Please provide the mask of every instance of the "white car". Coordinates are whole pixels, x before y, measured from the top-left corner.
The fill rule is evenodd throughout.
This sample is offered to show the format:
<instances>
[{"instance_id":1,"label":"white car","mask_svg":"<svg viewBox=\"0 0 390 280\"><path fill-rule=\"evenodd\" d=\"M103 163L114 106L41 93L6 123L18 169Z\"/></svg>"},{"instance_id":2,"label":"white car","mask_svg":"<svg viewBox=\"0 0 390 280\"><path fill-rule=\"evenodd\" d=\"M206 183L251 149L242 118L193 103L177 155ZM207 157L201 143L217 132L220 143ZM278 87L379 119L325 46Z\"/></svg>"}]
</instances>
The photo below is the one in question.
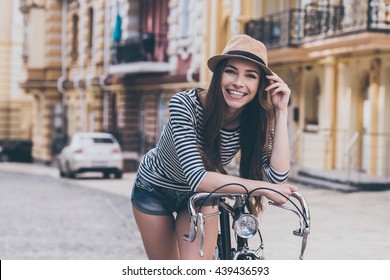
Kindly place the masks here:
<instances>
[{"instance_id":1,"label":"white car","mask_svg":"<svg viewBox=\"0 0 390 280\"><path fill-rule=\"evenodd\" d=\"M123 173L123 156L120 145L113 135L108 133L90 132L85 133L77 133L73 135L70 144L63 149L57 158L57 162L61 178L62 177L66 177L75 178L77 173L90 172L102 172L104 177L105 178L109 178L110 174L114 174L116 178L121 178Z\"/></svg>"}]
</instances>

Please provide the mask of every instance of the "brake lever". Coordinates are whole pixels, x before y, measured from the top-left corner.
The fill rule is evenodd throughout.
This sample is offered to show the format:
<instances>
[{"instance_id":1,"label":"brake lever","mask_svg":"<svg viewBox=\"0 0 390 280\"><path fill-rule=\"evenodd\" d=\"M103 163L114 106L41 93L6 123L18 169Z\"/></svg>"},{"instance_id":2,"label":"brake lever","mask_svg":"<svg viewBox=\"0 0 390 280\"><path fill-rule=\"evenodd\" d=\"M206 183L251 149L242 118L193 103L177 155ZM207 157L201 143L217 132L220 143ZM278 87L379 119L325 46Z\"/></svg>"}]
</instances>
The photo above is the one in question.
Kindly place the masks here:
<instances>
[{"instance_id":1,"label":"brake lever","mask_svg":"<svg viewBox=\"0 0 390 280\"><path fill-rule=\"evenodd\" d=\"M203 257L204 255L203 249L204 241L204 222L205 224L204 218L210 217L211 216L220 215L220 212L217 212L204 215L204 214L200 212L190 217L192 218L191 219L190 224L190 230L189 234L185 234L183 235L183 239L188 242L192 242L196 239L196 235L198 230L198 226L199 226L200 236L200 256Z\"/></svg>"},{"instance_id":2,"label":"brake lever","mask_svg":"<svg viewBox=\"0 0 390 280\"><path fill-rule=\"evenodd\" d=\"M200 213L191 216L190 225L190 229L189 234L185 234L183 235L183 239L188 242L193 242L195 240L197 231L198 215Z\"/></svg>"},{"instance_id":3,"label":"brake lever","mask_svg":"<svg viewBox=\"0 0 390 280\"><path fill-rule=\"evenodd\" d=\"M310 232L311 231L307 228L305 228L302 236L301 253L299 259L302 260L303 260L304 256L305 248L306 250L307 239Z\"/></svg>"},{"instance_id":4,"label":"brake lever","mask_svg":"<svg viewBox=\"0 0 390 280\"><path fill-rule=\"evenodd\" d=\"M204 255L203 249L204 239L204 221L203 214L201 213L197 213L197 214L191 217L190 232L189 234L185 234L183 235L183 239L188 242L194 242L198 230L198 226L199 224L200 236L200 256L203 257Z\"/></svg>"},{"instance_id":5,"label":"brake lever","mask_svg":"<svg viewBox=\"0 0 390 280\"><path fill-rule=\"evenodd\" d=\"M204 255L203 249L204 239L204 218L202 213L198 213L198 219L199 217L198 223L199 221L200 238L200 256L203 257Z\"/></svg>"},{"instance_id":6,"label":"brake lever","mask_svg":"<svg viewBox=\"0 0 390 280\"><path fill-rule=\"evenodd\" d=\"M282 208L283 209L291 211L296 214L299 218L300 228L297 230L293 230L293 234L298 236L302 236L301 252L300 255L299 259L303 261L303 258L307 243L307 239L310 232L310 214L309 207L306 201L302 195L296 192L292 192L292 197L296 198L299 202L301 206L302 213L301 213L295 209L282 205L278 205L271 201L269 201L269 205L271 205Z\"/></svg>"}]
</instances>

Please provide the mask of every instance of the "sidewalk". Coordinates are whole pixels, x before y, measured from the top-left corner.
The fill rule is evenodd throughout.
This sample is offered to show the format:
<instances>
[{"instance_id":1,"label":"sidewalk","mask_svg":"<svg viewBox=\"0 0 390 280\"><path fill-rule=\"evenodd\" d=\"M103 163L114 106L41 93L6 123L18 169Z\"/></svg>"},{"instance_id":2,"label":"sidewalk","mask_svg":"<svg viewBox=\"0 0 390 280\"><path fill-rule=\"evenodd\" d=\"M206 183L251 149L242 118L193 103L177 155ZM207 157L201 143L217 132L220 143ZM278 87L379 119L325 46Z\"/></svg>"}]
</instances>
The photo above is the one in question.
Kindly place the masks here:
<instances>
[{"instance_id":1,"label":"sidewalk","mask_svg":"<svg viewBox=\"0 0 390 280\"><path fill-rule=\"evenodd\" d=\"M362 172L354 171L348 172L341 170L328 170L324 171L305 169L297 169L292 167L290 172L289 179L291 182L318 188L331 189L345 192L366 191L379 191L390 190L390 176L382 176L370 175Z\"/></svg>"}]
</instances>

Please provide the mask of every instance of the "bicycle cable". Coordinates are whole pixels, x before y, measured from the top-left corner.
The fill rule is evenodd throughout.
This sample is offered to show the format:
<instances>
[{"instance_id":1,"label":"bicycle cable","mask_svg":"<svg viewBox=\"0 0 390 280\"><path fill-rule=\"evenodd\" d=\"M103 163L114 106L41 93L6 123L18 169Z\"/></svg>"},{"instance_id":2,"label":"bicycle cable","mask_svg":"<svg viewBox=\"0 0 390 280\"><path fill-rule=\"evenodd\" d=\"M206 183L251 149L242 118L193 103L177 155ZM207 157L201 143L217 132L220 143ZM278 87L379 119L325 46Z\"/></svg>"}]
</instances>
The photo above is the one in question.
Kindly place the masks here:
<instances>
[{"instance_id":1,"label":"bicycle cable","mask_svg":"<svg viewBox=\"0 0 390 280\"><path fill-rule=\"evenodd\" d=\"M250 192L248 190L244 185L237 183L229 183L221 186L209 193L206 197L202 202L199 208L198 212L201 212L202 207L203 207L207 200L208 199L209 199L211 195L215 193L219 190L226 187L231 186L238 186L244 189L246 193L247 196L249 196Z\"/></svg>"},{"instance_id":2,"label":"bicycle cable","mask_svg":"<svg viewBox=\"0 0 390 280\"><path fill-rule=\"evenodd\" d=\"M280 195L287 199L297 210L302 217L305 223L306 227L309 227L309 225L304 214L303 214L301 210L291 199L280 192L276 190L269 188L259 187L261 188L256 188L249 192L249 196L252 195L253 192L257 190L269 190L279 194Z\"/></svg>"}]
</instances>

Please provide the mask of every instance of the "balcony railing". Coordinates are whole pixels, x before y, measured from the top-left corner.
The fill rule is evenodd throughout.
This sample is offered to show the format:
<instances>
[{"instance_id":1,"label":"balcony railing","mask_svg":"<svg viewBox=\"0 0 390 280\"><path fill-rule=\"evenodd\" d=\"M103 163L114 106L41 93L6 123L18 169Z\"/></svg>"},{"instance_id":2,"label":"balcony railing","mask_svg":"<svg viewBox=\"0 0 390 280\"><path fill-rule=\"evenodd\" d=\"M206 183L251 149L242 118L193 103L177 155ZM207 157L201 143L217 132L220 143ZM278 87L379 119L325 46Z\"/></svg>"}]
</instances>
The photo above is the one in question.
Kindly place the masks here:
<instances>
[{"instance_id":1,"label":"balcony railing","mask_svg":"<svg viewBox=\"0 0 390 280\"><path fill-rule=\"evenodd\" d=\"M314 3L306 5L304 9L293 9L265 16L265 17L247 22L245 28L247 34L264 42L269 48L290 47L295 47L319 38L323 38L346 35L355 32L390 32L390 2L383 0L370 0L366 1L346 1L341 5L319 5Z\"/></svg>"},{"instance_id":2,"label":"balcony railing","mask_svg":"<svg viewBox=\"0 0 390 280\"><path fill-rule=\"evenodd\" d=\"M149 33L145 33L139 39L128 41L124 41L117 43L112 47L111 56L111 62L113 65L129 63L138 62L168 62L167 52L166 52L168 43L165 34Z\"/></svg>"}]
</instances>

